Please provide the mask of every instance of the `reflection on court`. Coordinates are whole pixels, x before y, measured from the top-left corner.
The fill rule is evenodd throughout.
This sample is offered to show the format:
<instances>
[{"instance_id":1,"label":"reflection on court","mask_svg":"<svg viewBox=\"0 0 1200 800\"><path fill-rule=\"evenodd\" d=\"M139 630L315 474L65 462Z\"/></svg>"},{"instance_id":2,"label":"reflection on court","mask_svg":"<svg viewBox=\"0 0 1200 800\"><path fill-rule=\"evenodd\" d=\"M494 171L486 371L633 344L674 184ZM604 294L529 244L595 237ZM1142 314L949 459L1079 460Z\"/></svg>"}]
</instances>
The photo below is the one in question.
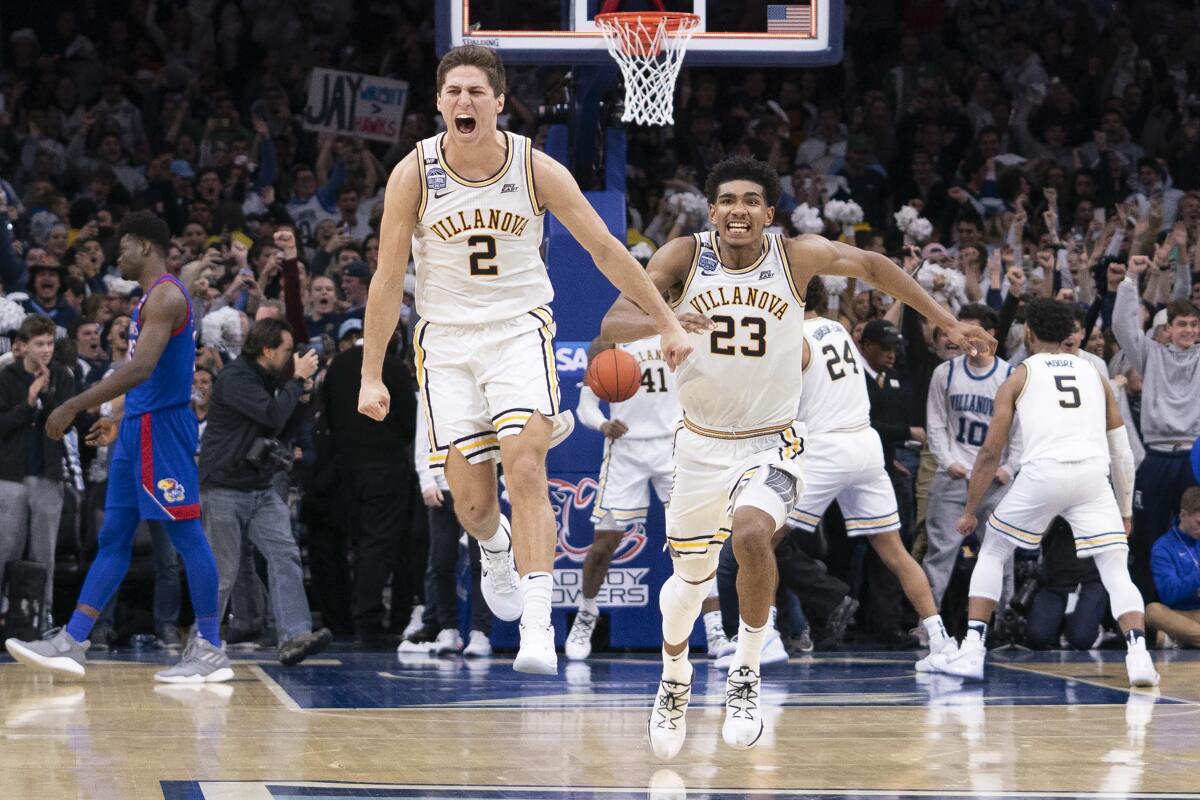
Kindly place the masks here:
<instances>
[{"instance_id":1,"label":"reflection on court","mask_svg":"<svg viewBox=\"0 0 1200 800\"><path fill-rule=\"evenodd\" d=\"M934 797L1039 796L1200 797L1200 657L1184 652L1160 658L1163 683L1158 693L1129 693L1119 652L1097 654L997 654L986 683L971 685L943 676L916 676L909 654L846 653L797 659L764 675L767 733L757 750L732 751L720 742L724 679L706 662L698 661L687 745L673 764L655 762L645 742L645 720L659 666L651 658L605 659L567 666L558 677L518 676L502 658L484 662L426 659L402 663L389 654L337 653L288 671L267 660L237 662L234 683L199 687L153 686L151 660L94 660L85 683L54 682L0 662L0 797L7 798L111 798L115 800L281 800L287 798L551 798Z\"/></svg>"}]
</instances>

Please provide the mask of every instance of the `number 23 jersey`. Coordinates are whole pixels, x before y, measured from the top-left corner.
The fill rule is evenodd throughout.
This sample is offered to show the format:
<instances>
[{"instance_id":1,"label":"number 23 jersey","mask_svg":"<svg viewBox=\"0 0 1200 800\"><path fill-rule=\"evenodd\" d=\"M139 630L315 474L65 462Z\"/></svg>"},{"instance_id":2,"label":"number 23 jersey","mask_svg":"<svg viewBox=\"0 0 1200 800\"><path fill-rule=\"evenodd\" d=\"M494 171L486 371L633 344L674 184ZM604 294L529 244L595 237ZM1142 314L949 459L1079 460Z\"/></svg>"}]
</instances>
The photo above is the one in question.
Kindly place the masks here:
<instances>
[{"instance_id":1,"label":"number 23 jersey","mask_svg":"<svg viewBox=\"0 0 1200 800\"><path fill-rule=\"evenodd\" d=\"M696 234L692 265L680 296L673 303L677 313L692 312L709 317L716 327L710 332L693 335L694 351L677 372L676 385L686 424L698 433L749 434L790 424L795 419L802 388L802 357L805 304L792 279L781 235L764 235L762 253L755 263L739 270L721 264L716 233L710 231Z\"/></svg>"},{"instance_id":2,"label":"number 23 jersey","mask_svg":"<svg viewBox=\"0 0 1200 800\"><path fill-rule=\"evenodd\" d=\"M531 141L526 137L501 131L506 143L505 163L494 176L478 182L460 177L447 163L443 149L444 133L420 141L417 154L420 162L421 197L411 248L416 267L416 309L422 318L432 323L461 325L495 322L516 318L553 300L553 290L540 251L545 210L537 201L533 178Z\"/></svg>"}]
</instances>

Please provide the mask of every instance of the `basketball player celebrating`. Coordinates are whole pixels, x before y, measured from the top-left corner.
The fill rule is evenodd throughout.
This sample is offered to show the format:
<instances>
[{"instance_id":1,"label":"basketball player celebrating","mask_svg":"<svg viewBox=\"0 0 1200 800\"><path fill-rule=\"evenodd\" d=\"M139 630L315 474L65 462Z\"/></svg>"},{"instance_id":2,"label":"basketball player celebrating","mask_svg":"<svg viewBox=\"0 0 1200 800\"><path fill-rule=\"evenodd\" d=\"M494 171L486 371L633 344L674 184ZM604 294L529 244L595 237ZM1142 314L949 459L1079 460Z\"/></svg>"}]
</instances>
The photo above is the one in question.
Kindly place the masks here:
<instances>
[{"instance_id":1,"label":"basketball player celebrating","mask_svg":"<svg viewBox=\"0 0 1200 800\"><path fill-rule=\"evenodd\" d=\"M390 398L380 376L384 351L398 321L410 248L416 264L416 307L422 319L414 331L414 349L430 445L431 467L445 472L460 523L479 543L483 559L483 591L493 612L503 620L520 618L521 645L513 666L517 671L552 674L557 671L550 611L556 528L547 492L545 457L549 446L569 434L574 417L560 409L553 345L552 287L539 253L545 210L551 210L591 254L603 273L656 321L646 335L661 333L664 362L674 369L692 350L683 329L635 260L586 201L567 168L532 148L528 138L497 130L497 117L504 108L505 72L498 55L484 47L461 46L445 54L437 71L437 105L448 130L421 142L393 171L386 191L378 272L372 281L366 311L360 411L377 420L387 416ZM495 458L503 462L513 511L512 528L499 512Z\"/></svg>"},{"instance_id":2,"label":"basketball player celebrating","mask_svg":"<svg viewBox=\"0 0 1200 800\"><path fill-rule=\"evenodd\" d=\"M808 431L802 493L789 518L792 527L813 533L829 505L836 499L845 519L848 537L864 536L888 568L896 575L929 635L930 654L954 647L954 639L947 634L924 572L909 553L900 536L900 520L894 487L884 468L883 448L878 434L870 423L870 404L861 357L851 337L841 324L820 315L826 311L827 294L821 277L810 279L806 292L803 368L804 389L798 417ZM927 656L916 663L918 671L930 671Z\"/></svg>"},{"instance_id":3,"label":"basketball player celebrating","mask_svg":"<svg viewBox=\"0 0 1200 800\"><path fill-rule=\"evenodd\" d=\"M87 575L77 605L65 629L52 630L42 641L29 642L7 639L6 648L14 658L30 666L69 676L82 677L86 663L83 644L101 611L112 597L128 569L135 530L140 520L163 520L172 542L183 558L199 634L189 642L178 665L154 675L161 682L194 683L229 681L233 676L230 662L220 648L217 607L218 577L215 561L200 522L198 474L195 458L198 424L190 405L195 355L193 318L189 293L177 277L167 274L165 260L171 241L168 225L148 210L129 213L120 225L118 265L124 278L138 281L145 291L129 323L130 362L58 408L46 419L46 435L59 440L79 413L125 394L125 409L109 470L104 522L99 534L99 552Z\"/></svg>"},{"instance_id":4,"label":"basketball player celebrating","mask_svg":"<svg viewBox=\"0 0 1200 800\"><path fill-rule=\"evenodd\" d=\"M1092 556L1110 598L1111 610L1127 640L1126 666L1131 686L1155 686L1159 681L1144 640L1144 601L1131 579L1127 564L1134 473L1133 460L1121 415L1108 383L1087 361L1063 351L1063 342L1072 334L1073 314L1065 303L1040 298L1027 305L1025 340L1030 356L1018 366L998 391L991 426L971 473L966 507L956 526L964 537L975 531L977 524L975 513L992 482L1015 416L1022 434L1021 472L990 518L970 583L967 638L955 654L930 658L936 670L972 679L983 679L987 627L1000 595L1003 565L1017 547L1035 550L1053 518L1061 515L1072 527L1078 556Z\"/></svg>"},{"instance_id":5,"label":"basketball player celebrating","mask_svg":"<svg viewBox=\"0 0 1200 800\"><path fill-rule=\"evenodd\" d=\"M659 591L663 625L663 673L648 728L652 746L658 757L672 758L683 746L692 679L687 640L713 579L721 544L730 537L739 568L737 587L741 617L736 651L727 677L724 741L735 748L751 748L761 737L759 658L777 581L774 553L775 539L797 497L806 430L796 418L801 392L805 287L816 273L858 277L910 304L946 330L951 339L972 350L994 346L982 330L961 325L888 258L814 235L788 240L764 233L780 194L778 175L766 163L736 157L716 165L705 182L713 231L671 241L658 250L647 267L652 281L674 306L709 317L711 328L677 373L677 388L684 414L675 439L676 476L667 511L667 535L675 571ZM654 321L630 298L622 296L608 312L600 335L604 341L633 342L654 332Z\"/></svg>"}]
</instances>

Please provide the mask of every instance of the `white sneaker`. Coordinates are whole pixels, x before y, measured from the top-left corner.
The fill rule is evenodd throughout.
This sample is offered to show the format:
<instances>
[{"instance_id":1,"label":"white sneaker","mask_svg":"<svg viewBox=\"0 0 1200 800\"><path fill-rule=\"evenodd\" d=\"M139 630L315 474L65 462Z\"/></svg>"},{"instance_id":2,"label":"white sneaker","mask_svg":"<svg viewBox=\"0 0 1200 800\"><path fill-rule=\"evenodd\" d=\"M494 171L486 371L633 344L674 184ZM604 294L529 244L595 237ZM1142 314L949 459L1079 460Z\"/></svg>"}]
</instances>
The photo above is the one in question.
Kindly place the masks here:
<instances>
[{"instance_id":1,"label":"white sneaker","mask_svg":"<svg viewBox=\"0 0 1200 800\"><path fill-rule=\"evenodd\" d=\"M689 678L687 682L679 682L661 679L648 723L648 737L653 751L658 758L664 759L674 758L682 748L686 737L686 712L690 699L693 678Z\"/></svg>"},{"instance_id":2,"label":"white sneaker","mask_svg":"<svg viewBox=\"0 0 1200 800\"><path fill-rule=\"evenodd\" d=\"M463 655L470 658L484 658L492 656L492 648L489 636L481 631L477 630L472 630L469 635L469 639L467 644L463 651Z\"/></svg>"},{"instance_id":3,"label":"white sneaker","mask_svg":"<svg viewBox=\"0 0 1200 800\"><path fill-rule=\"evenodd\" d=\"M520 625L520 647L513 664L514 671L533 674L543 674L552 675L557 674L557 658L554 642L554 630L552 625L526 625L523 621Z\"/></svg>"},{"instance_id":4,"label":"white sneaker","mask_svg":"<svg viewBox=\"0 0 1200 800\"><path fill-rule=\"evenodd\" d=\"M721 652L727 649L730 645L730 641L725 635L723 631L718 631L707 637L707 658L714 660L720 656Z\"/></svg>"},{"instance_id":5,"label":"white sneaker","mask_svg":"<svg viewBox=\"0 0 1200 800\"><path fill-rule=\"evenodd\" d=\"M569 438L575 427L575 419L573 413L569 410L564 410L553 416L548 418L553 425L549 447L553 448Z\"/></svg>"},{"instance_id":6,"label":"white sneaker","mask_svg":"<svg viewBox=\"0 0 1200 800\"><path fill-rule=\"evenodd\" d=\"M929 657L929 665L936 671L970 680L983 680L987 648L978 640L965 640L953 654L946 655L942 652Z\"/></svg>"},{"instance_id":7,"label":"white sneaker","mask_svg":"<svg viewBox=\"0 0 1200 800\"><path fill-rule=\"evenodd\" d=\"M722 730L723 739L728 746L738 749L750 749L761 739L764 727L759 708L759 700L761 685L759 673L748 667L743 666L730 671L727 679L726 698L726 715Z\"/></svg>"},{"instance_id":8,"label":"white sneaker","mask_svg":"<svg viewBox=\"0 0 1200 800\"><path fill-rule=\"evenodd\" d=\"M787 662L789 657L780 635L777 631L771 630L765 635L760 655L760 667ZM714 666L720 669L729 669L732 665L737 646L736 636L724 650L718 655Z\"/></svg>"},{"instance_id":9,"label":"white sneaker","mask_svg":"<svg viewBox=\"0 0 1200 800\"><path fill-rule=\"evenodd\" d=\"M443 629L437 636L433 644L432 649L433 653L438 656L452 655L460 652L463 648L463 642L459 631L455 629Z\"/></svg>"},{"instance_id":10,"label":"white sneaker","mask_svg":"<svg viewBox=\"0 0 1200 800\"><path fill-rule=\"evenodd\" d=\"M425 609L425 605L415 605L412 610L409 622L402 633L402 639L408 639L423 627L423 617Z\"/></svg>"},{"instance_id":11,"label":"white sneaker","mask_svg":"<svg viewBox=\"0 0 1200 800\"><path fill-rule=\"evenodd\" d=\"M931 649L930 653L916 662L915 667L916 671L920 673L931 673L939 671L933 665L934 656L940 655L945 659L951 658L958 650L958 646L956 640L952 637L948 636L943 641L939 647L935 649Z\"/></svg>"},{"instance_id":12,"label":"white sneaker","mask_svg":"<svg viewBox=\"0 0 1200 800\"><path fill-rule=\"evenodd\" d=\"M1142 639L1129 646L1125 661L1131 687L1150 687L1157 686L1160 678L1154 667L1153 662L1145 644L1146 640Z\"/></svg>"},{"instance_id":13,"label":"white sneaker","mask_svg":"<svg viewBox=\"0 0 1200 800\"><path fill-rule=\"evenodd\" d=\"M568 659L574 661L586 660L592 651L592 638L597 622L597 616L581 609L577 613L575 619L564 646L564 650Z\"/></svg>"},{"instance_id":14,"label":"white sneaker","mask_svg":"<svg viewBox=\"0 0 1200 800\"><path fill-rule=\"evenodd\" d=\"M512 551L511 528L507 518L501 515L501 526L508 539L508 545L505 551L494 552L480 546L481 562L481 590L488 607L497 618L506 621L514 621L520 618L523 604L518 575Z\"/></svg>"}]
</instances>

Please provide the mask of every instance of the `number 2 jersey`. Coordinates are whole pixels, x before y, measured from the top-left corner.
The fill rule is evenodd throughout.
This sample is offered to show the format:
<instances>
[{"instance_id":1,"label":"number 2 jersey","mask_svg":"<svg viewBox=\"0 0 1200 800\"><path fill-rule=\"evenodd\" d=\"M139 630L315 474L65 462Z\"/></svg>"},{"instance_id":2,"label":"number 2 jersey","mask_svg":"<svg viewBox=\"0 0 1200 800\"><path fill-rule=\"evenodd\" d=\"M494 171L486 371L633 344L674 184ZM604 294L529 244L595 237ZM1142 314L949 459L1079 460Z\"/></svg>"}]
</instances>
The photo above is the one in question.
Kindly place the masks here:
<instances>
[{"instance_id":1,"label":"number 2 jersey","mask_svg":"<svg viewBox=\"0 0 1200 800\"><path fill-rule=\"evenodd\" d=\"M447 162L443 150L444 132L419 142L421 197L411 246L416 266L416 310L425 321L442 324L479 324L512 319L551 302L554 293L540 252L545 209L538 203L533 181L531 141L526 137L501 131L506 143L505 163L495 175L482 181L470 181L456 174Z\"/></svg>"},{"instance_id":2,"label":"number 2 jersey","mask_svg":"<svg viewBox=\"0 0 1200 800\"><path fill-rule=\"evenodd\" d=\"M809 367L804 371L804 390L798 418L805 423L809 435L836 432L850 432L870 428L870 407L863 369L864 362L850 335L840 323L823 317L815 317L806 322L804 334L810 349Z\"/></svg>"},{"instance_id":3,"label":"number 2 jersey","mask_svg":"<svg viewBox=\"0 0 1200 800\"><path fill-rule=\"evenodd\" d=\"M641 371L641 387L634 396L623 402L610 404L609 418L622 421L628 428L628 432L620 439L641 440L672 436L681 416L679 401L676 392L676 376L669 368L662 354L660 335L654 336L616 346L635 358Z\"/></svg>"},{"instance_id":4,"label":"number 2 jersey","mask_svg":"<svg viewBox=\"0 0 1200 800\"><path fill-rule=\"evenodd\" d=\"M794 286L781 235L764 235L761 256L751 265L737 270L721 264L716 232L695 233L692 265L680 296L673 303L677 312L692 312L708 316L716 326L711 332L693 336L694 351L676 373L677 390L684 414L684 424L699 435L745 435L781 429L795 420L802 387L802 357L804 322L804 305L801 292Z\"/></svg>"}]
</instances>

